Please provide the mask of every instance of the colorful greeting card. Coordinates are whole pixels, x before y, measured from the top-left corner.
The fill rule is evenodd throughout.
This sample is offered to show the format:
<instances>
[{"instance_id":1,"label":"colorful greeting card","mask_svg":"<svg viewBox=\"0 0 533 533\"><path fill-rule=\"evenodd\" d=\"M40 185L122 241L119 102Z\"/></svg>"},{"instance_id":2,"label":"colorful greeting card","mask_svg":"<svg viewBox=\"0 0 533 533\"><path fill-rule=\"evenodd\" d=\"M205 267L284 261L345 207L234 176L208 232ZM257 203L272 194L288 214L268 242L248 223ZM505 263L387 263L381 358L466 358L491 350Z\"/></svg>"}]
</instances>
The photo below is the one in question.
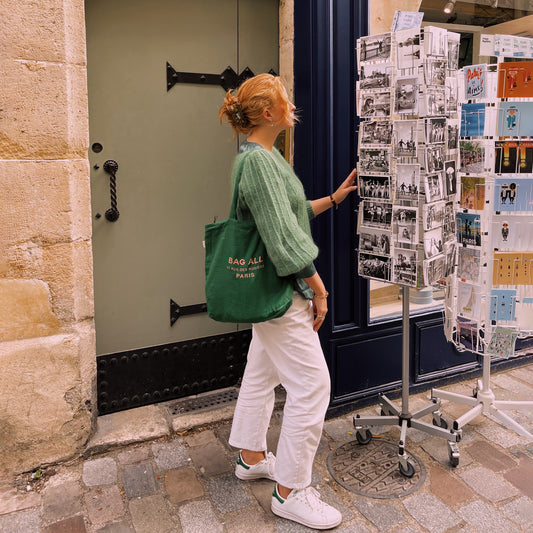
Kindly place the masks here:
<instances>
[{"instance_id":1,"label":"colorful greeting card","mask_svg":"<svg viewBox=\"0 0 533 533\"><path fill-rule=\"evenodd\" d=\"M533 98L533 61L524 61L522 62L507 62L499 63L498 68L498 77L497 98Z\"/></svg>"},{"instance_id":2,"label":"colorful greeting card","mask_svg":"<svg viewBox=\"0 0 533 533\"><path fill-rule=\"evenodd\" d=\"M490 319L493 321L515 321L516 301L516 289L492 289L490 296Z\"/></svg>"},{"instance_id":3,"label":"colorful greeting card","mask_svg":"<svg viewBox=\"0 0 533 533\"><path fill-rule=\"evenodd\" d=\"M468 245L481 246L480 216L479 214L461 213L457 213L457 239L459 243Z\"/></svg>"},{"instance_id":4,"label":"colorful greeting card","mask_svg":"<svg viewBox=\"0 0 533 533\"><path fill-rule=\"evenodd\" d=\"M496 178L494 189L494 210L497 212L520 212L533 211L533 178Z\"/></svg>"},{"instance_id":5,"label":"colorful greeting card","mask_svg":"<svg viewBox=\"0 0 533 533\"><path fill-rule=\"evenodd\" d=\"M469 103L467 104L463 104L461 108L461 124L460 137L480 137L484 136L485 116L485 103Z\"/></svg>"},{"instance_id":6,"label":"colorful greeting card","mask_svg":"<svg viewBox=\"0 0 533 533\"><path fill-rule=\"evenodd\" d=\"M497 132L497 136L515 136L524 137L533 136L533 102L517 102L503 101L499 103L498 111Z\"/></svg>"},{"instance_id":7,"label":"colorful greeting card","mask_svg":"<svg viewBox=\"0 0 533 533\"><path fill-rule=\"evenodd\" d=\"M464 209L481 210L484 208L485 200L485 177L463 176L461 178L460 206Z\"/></svg>"},{"instance_id":8,"label":"colorful greeting card","mask_svg":"<svg viewBox=\"0 0 533 533\"><path fill-rule=\"evenodd\" d=\"M516 340L518 337L518 333L513 329L497 326L494 330L487 348L487 353L500 357L508 358L514 356Z\"/></svg>"},{"instance_id":9,"label":"colorful greeting card","mask_svg":"<svg viewBox=\"0 0 533 533\"><path fill-rule=\"evenodd\" d=\"M486 65L464 66L465 90L465 95L466 99L484 98L486 95L486 87L487 83L486 74Z\"/></svg>"}]
</instances>

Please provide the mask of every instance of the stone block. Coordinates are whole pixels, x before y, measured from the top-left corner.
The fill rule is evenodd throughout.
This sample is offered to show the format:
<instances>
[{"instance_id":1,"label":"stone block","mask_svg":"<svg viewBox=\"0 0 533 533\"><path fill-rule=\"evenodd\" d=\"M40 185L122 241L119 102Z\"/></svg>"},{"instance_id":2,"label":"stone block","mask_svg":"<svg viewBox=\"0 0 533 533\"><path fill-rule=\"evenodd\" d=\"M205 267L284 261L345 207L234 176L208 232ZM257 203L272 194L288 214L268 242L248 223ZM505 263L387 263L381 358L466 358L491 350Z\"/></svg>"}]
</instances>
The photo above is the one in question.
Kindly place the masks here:
<instances>
[{"instance_id":1,"label":"stone block","mask_svg":"<svg viewBox=\"0 0 533 533\"><path fill-rule=\"evenodd\" d=\"M433 533L443 532L459 524L461 520L437 498L431 494L415 494L404 499L403 504L411 516L422 526Z\"/></svg>"},{"instance_id":2,"label":"stone block","mask_svg":"<svg viewBox=\"0 0 533 533\"><path fill-rule=\"evenodd\" d=\"M35 507L40 507L41 503L41 494L36 492L22 493L9 486L0 487L0 516Z\"/></svg>"},{"instance_id":3,"label":"stone block","mask_svg":"<svg viewBox=\"0 0 533 533\"><path fill-rule=\"evenodd\" d=\"M83 467L82 479L84 484L88 487L92 487L112 484L117 482L117 471L118 473L117 465L114 459L110 457L104 457L85 461Z\"/></svg>"},{"instance_id":4,"label":"stone block","mask_svg":"<svg viewBox=\"0 0 533 533\"><path fill-rule=\"evenodd\" d=\"M243 486L243 482L232 474L214 478L207 481L206 487L210 495L210 499L220 513L226 513L236 511L244 508L252 503Z\"/></svg>"},{"instance_id":5,"label":"stone block","mask_svg":"<svg viewBox=\"0 0 533 533\"><path fill-rule=\"evenodd\" d=\"M179 508L178 512L183 531L183 533L222 533L224 529L223 525L217 517L210 502L205 500L188 503Z\"/></svg>"},{"instance_id":6,"label":"stone block","mask_svg":"<svg viewBox=\"0 0 533 533\"><path fill-rule=\"evenodd\" d=\"M500 510L512 521L520 525L523 529L525 531L533 525L533 502L529 497L524 496L503 506Z\"/></svg>"},{"instance_id":7,"label":"stone block","mask_svg":"<svg viewBox=\"0 0 533 533\"><path fill-rule=\"evenodd\" d=\"M519 489L526 496L533 500L533 460L523 455L520 460L519 466L510 470L504 474L504 478L515 487Z\"/></svg>"},{"instance_id":8,"label":"stone block","mask_svg":"<svg viewBox=\"0 0 533 533\"><path fill-rule=\"evenodd\" d=\"M472 458L481 465L496 472L502 471L516 466L516 462L508 455L502 452L487 442L483 441L478 441L465 448L465 449Z\"/></svg>"},{"instance_id":9,"label":"stone block","mask_svg":"<svg viewBox=\"0 0 533 533\"><path fill-rule=\"evenodd\" d=\"M97 430L95 434L87 445L87 451L99 451L115 445L123 445L150 440L169 434L169 427L159 408L155 404L110 414L98 417L97 422Z\"/></svg>"},{"instance_id":10,"label":"stone block","mask_svg":"<svg viewBox=\"0 0 533 533\"><path fill-rule=\"evenodd\" d=\"M389 504L384 504L378 503L367 498L357 498L354 502L358 510L371 522L377 527L379 531L385 531L389 530L395 526L406 521L405 515L395 507Z\"/></svg>"},{"instance_id":11,"label":"stone block","mask_svg":"<svg viewBox=\"0 0 533 533\"><path fill-rule=\"evenodd\" d=\"M128 498L133 498L151 495L157 491L158 487L153 468L151 463L142 463L144 464L134 465L124 468L122 474L122 478L124 489Z\"/></svg>"},{"instance_id":12,"label":"stone block","mask_svg":"<svg viewBox=\"0 0 533 533\"><path fill-rule=\"evenodd\" d=\"M59 332L60 324L56 315L52 312L50 292L46 284L39 280L22 280L0 279L0 341L20 340L28 338L52 335Z\"/></svg>"},{"instance_id":13,"label":"stone block","mask_svg":"<svg viewBox=\"0 0 533 533\"><path fill-rule=\"evenodd\" d=\"M224 520L226 531L231 532L245 532L250 530L252 523L253 525L253 533L274 533L274 526L272 521L267 519L265 515L255 507L249 507L227 516Z\"/></svg>"},{"instance_id":14,"label":"stone block","mask_svg":"<svg viewBox=\"0 0 533 533\"><path fill-rule=\"evenodd\" d=\"M98 530L97 533L135 533L134 531L123 523L122 522L118 522L118 523L109 524L105 526L105 527Z\"/></svg>"},{"instance_id":15,"label":"stone block","mask_svg":"<svg viewBox=\"0 0 533 533\"><path fill-rule=\"evenodd\" d=\"M87 533L85 522L83 516L76 516L51 524L44 529L44 533Z\"/></svg>"},{"instance_id":16,"label":"stone block","mask_svg":"<svg viewBox=\"0 0 533 533\"><path fill-rule=\"evenodd\" d=\"M193 469L187 468L181 468L183 469L172 470L168 471L165 476L165 486L168 496L169 501L173 503L178 503L198 498L204 495L204 491L202 486L198 480Z\"/></svg>"},{"instance_id":17,"label":"stone block","mask_svg":"<svg viewBox=\"0 0 533 533\"><path fill-rule=\"evenodd\" d=\"M518 493L517 489L510 484L502 480L491 471L483 467L477 467L461 472L460 476L476 493L493 502L498 502L517 495Z\"/></svg>"},{"instance_id":18,"label":"stone block","mask_svg":"<svg viewBox=\"0 0 533 533\"><path fill-rule=\"evenodd\" d=\"M199 446L191 449L189 453L192 460L195 465L203 475L207 477L216 475L231 471L233 468L230 462L226 456L223 447L217 443L210 443L204 446Z\"/></svg>"},{"instance_id":19,"label":"stone block","mask_svg":"<svg viewBox=\"0 0 533 533\"><path fill-rule=\"evenodd\" d=\"M207 430L203 431L200 431L194 434L185 437L185 441L189 447L199 446L207 444L210 442L215 443L217 440L213 430Z\"/></svg>"},{"instance_id":20,"label":"stone block","mask_svg":"<svg viewBox=\"0 0 533 533\"><path fill-rule=\"evenodd\" d=\"M441 500L448 506L453 506L457 504L462 504L475 496L474 492L462 482L459 480L447 470L435 464L431 464L429 471L431 492Z\"/></svg>"},{"instance_id":21,"label":"stone block","mask_svg":"<svg viewBox=\"0 0 533 533\"><path fill-rule=\"evenodd\" d=\"M268 516L271 512L271 505L272 495L274 487L274 482L264 479L258 479L249 484L249 487L253 495Z\"/></svg>"},{"instance_id":22,"label":"stone block","mask_svg":"<svg viewBox=\"0 0 533 533\"><path fill-rule=\"evenodd\" d=\"M81 393L79 366L80 358L84 356L81 352L82 339L74 335L55 335L47 337L0 343L0 420L2 420L3 436L0 442L0 472L21 472L31 470L43 464L58 462L79 452L90 434L92 422L92 414L85 403L87 399Z\"/></svg>"},{"instance_id":23,"label":"stone block","mask_svg":"<svg viewBox=\"0 0 533 533\"><path fill-rule=\"evenodd\" d=\"M485 502L481 501L475 501L457 510L458 513L474 531L486 533L518 533L519 529L508 520L501 515L497 510Z\"/></svg>"},{"instance_id":24,"label":"stone block","mask_svg":"<svg viewBox=\"0 0 533 533\"><path fill-rule=\"evenodd\" d=\"M154 495L132 500L128 503L134 527L136 533L177 533L179 530L176 526L175 520L171 515L167 506L167 502L159 495ZM210 531L206 528L205 532Z\"/></svg>"},{"instance_id":25,"label":"stone block","mask_svg":"<svg viewBox=\"0 0 533 533\"><path fill-rule=\"evenodd\" d=\"M32 509L17 512L6 515L0 516L0 532L13 533L23 532L26 533L41 533L39 509Z\"/></svg>"},{"instance_id":26,"label":"stone block","mask_svg":"<svg viewBox=\"0 0 533 533\"><path fill-rule=\"evenodd\" d=\"M87 511L87 516L94 527L98 528L103 526L107 523L118 520L125 514L125 510L119 488L115 485L93 489L86 493L84 496L85 507Z\"/></svg>"},{"instance_id":27,"label":"stone block","mask_svg":"<svg viewBox=\"0 0 533 533\"><path fill-rule=\"evenodd\" d=\"M79 483L73 482L70 482L59 485L53 486L46 486L43 497L43 514L47 522L55 522L61 519L72 517L82 513L81 496L81 488Z\"/></svg>"},{"instance_id":28,"label":"stone block","mask_svg":"<svg viewBox=\"0 0 533 533\"><path fill-rule=\"evenodd\" d=\"M148 460L150 456L150 450L148 446L137 446L133 448L119 453L117 457L119 463L123 465L129 465L134 464Z\"/></svg>"},{"instance_id":29,"label":"stone block","mask_svg":"<svg viewBox=\"0 0 533 533\"><path fill-rule=\"evenodd\" d=\"M86 30L84 0L66 0L62 2L64 12L65 34L65 58L68 63L85 66L87 61L86 56Z\"/></svg>"},{"instance_id":30,"label":"stone block","mask_svg":"<svg viewBox=\"0 0 533 533\"><path fill-rule=\"evenodd\" d=\"M187 450L181 441L176 439L166 442L158 442L152 444L152 451L157 468L162 471L183 467L189 465L190 459Z\"/></svg>"}]
</instances>

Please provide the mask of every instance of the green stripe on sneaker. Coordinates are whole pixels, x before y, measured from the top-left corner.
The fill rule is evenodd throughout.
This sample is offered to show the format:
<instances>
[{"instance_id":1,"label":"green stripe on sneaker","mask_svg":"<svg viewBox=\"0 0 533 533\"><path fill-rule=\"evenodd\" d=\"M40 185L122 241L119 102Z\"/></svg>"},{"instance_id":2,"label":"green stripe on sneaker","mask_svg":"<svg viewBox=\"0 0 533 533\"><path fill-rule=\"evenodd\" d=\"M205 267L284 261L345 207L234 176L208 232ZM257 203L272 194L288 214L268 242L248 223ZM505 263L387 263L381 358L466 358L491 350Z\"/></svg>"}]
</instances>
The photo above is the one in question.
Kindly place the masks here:
<instances>
[{"instance_id":1,"label":"green stripe on sneaker","mask_svg":"<svg viewBox=\"0 0 533 533\"><path fill-rule=\"evenodd\" d=\"M241 465L244 468L248 470L249 468L250 470L250 466L244 463L244 461L243 461L240 453L239 453L237 461L237 464Z\"/></svg>"},{"instance_id":2,"label":"green stripe on sneaker","mask_svg":"<svg viewBox=\"0 0 533 533\"><path fill-rule=\"evenodd\" d=\"M279 502L283 504L286 501L278 494L277 489L277 484L276 484L273 491L272 496L276 498Z\"/></svg>"}]
</instances>

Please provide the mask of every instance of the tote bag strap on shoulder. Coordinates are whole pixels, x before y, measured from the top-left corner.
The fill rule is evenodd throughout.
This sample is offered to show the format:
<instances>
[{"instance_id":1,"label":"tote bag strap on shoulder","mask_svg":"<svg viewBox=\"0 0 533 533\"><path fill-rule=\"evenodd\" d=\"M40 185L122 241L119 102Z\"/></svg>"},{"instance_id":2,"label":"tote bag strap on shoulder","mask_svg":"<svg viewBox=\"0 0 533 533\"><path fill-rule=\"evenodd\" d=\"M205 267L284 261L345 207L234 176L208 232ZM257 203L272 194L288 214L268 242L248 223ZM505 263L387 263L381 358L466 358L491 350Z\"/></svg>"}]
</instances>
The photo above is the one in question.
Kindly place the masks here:
<instances>
[{"instance_id":1,"label":"tote bag strap on shoulder","mask_svg":"<svg viewBox=\"0 0 533 533\"><path fill-rule=\"evenodd\" d=\"M238 192L243 169L244 163L248 155L252 152L259 148L253 148L243 154L239 165L235 182L233 193L232 201L229 214L229 218L236 219L236 211L238 200Z\"/></svg>"}]
</instances>

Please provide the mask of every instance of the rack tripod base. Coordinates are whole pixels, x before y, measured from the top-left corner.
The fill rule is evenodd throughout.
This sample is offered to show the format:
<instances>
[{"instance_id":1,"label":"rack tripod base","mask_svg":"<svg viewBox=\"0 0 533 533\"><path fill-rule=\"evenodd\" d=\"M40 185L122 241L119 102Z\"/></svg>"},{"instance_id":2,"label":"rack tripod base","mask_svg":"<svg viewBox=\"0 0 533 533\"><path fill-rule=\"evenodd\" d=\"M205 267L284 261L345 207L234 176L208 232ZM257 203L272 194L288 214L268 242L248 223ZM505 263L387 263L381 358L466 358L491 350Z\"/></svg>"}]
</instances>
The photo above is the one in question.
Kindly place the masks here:
<instances>
[{"instance_id":1,"label":"rack tripod base","mask_svg":"<svg viewBox=\"0 0 533 533\"><path fill-rule=\"evenodd\" d=\"M353 422L356 431L356 438L359 444L366 445L372 440L372 434L370 428L374 426L399 426L401 431L399 440L398 463L400 473L406 477L412 477L415 472L414 462L409 457L405 450L405 445L408 428L414 428L431 435L446 439L448 444L449 459L452 466L458 466L460 454L457 444L461 439L462 430L448 429L448 423L442 416L440 409L440 401L432 398L432 403L412 413L405 413L383 394L379 394L378 400L381 410L381 415L376 417L355 415ZM433 418L432 425L419 419L431 413Z\"/></svg>"}]
</instances>

